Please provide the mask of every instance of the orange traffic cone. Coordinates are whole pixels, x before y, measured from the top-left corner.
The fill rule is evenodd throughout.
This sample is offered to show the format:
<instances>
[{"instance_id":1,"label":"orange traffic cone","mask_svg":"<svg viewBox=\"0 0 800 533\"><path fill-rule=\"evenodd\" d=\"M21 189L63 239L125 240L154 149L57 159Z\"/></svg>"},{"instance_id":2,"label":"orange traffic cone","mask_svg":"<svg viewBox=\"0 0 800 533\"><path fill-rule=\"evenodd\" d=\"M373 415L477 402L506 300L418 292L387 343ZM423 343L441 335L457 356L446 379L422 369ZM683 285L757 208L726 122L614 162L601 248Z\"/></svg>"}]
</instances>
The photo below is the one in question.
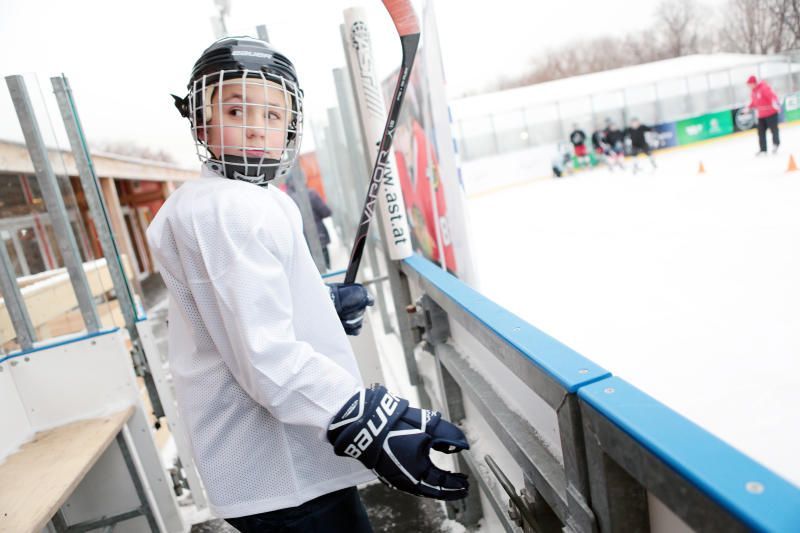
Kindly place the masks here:
<instances>
[{"instance_id":1,"label":"orange traffic cone","mask_svg":"<svg viewBox=\"0 0 800 533\"><path fill-rule=\"evenodd\" d=\"M793 155L790 154L789 158L788 167L786 171L787 172L789 172L798 171L798 167L794 158Z\"/></svg>"},{"instance_id":2,"label":"orange traffic cone","mask_svg":"<svg viewBox=\"0 0 800 533\"><path fill-rule=\"evenodd\" d=\"M698 174L702 174L706 172L703 164L702 161L699 163Z\"/></svg>"}]
</instances>

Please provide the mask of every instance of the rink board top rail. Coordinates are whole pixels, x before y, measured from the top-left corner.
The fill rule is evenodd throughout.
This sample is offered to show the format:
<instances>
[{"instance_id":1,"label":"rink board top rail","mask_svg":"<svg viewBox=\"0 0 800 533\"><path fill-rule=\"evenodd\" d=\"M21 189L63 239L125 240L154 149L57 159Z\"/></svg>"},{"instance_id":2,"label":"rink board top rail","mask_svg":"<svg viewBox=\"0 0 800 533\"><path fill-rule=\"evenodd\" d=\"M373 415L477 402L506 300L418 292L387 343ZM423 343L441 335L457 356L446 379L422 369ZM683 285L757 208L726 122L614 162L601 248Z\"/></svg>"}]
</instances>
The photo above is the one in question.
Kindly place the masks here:
<instances>
[{"instance_id":1,"label":"rink board top rail","mask_svg":"<svg viewBox=\"0 0 800 533\"><path fill-rule=\"evenodd\" d=\"M403 261L403 271L412 276L444 310L458 306L523 355L532 364L546 372L566 390L577 395L621 431L630 437L751 529L756 531L775 532L800 531L800 489L635 387L607 371L490 300L423 257L416 255Z\"/></svg>"},{"instance_id":2,"label":"rink board top rail","mask_svg":"<svg viewBox=\"0 0 800 533\"><path fill-rule=\"evenodd\" d=\"M32 349L28 350L18 350L0 357L0 364L4 363L19 357L29 356L34 353L85 340L114 333L121 329L118 327L105 329L92 333L82 333L66 335L66 336L54 339L48 339L44 341L36 343Z\"/></svg>"}]
</instances>

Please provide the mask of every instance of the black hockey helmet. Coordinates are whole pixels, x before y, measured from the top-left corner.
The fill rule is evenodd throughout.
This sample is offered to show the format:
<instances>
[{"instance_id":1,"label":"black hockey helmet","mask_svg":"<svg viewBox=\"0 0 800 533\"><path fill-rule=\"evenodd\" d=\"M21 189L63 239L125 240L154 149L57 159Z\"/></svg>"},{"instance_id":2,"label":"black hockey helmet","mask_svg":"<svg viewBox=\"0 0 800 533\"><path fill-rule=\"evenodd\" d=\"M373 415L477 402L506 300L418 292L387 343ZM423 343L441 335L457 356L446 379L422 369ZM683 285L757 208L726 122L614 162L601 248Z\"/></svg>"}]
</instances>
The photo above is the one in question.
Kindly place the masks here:
<instances>
[{"instance_id":1,"label":"black hockey helmet","mask_svg":"<svg viewBox=\"0 0 800 533\"><path fill-rule=\"evenodd\" d=\"M298 78L293 64L288 58L276 50L267 42L248 37L226 37L215 42L204 51L193 67L189 84L187 88L191 91L195 81L205 75L207 83L214 83L218 81L215 77L221 71L247 71L249 77L260 77L259 72L289 80L299 87Z\"/></svg>"},{"instance_id":2,"label":"black hockey helmet","mask_svg":"<svg viewBox=\"0 0 800 533\"><path fill-rule=\"evenodd\" d=\"M296 71L291 61L267 42L246 36L220 38L206 49L194 65L187 88L189 92L184 99L173 95L177 110L190 121L201 161L208 163L214 170L230 178L240 179L261 185L274 178L287 173L293 165L298 153L302 130L302 93ZM280 160L265 158L214 154L202 138L212 114L211 100L219 84L237 80L254 79L272 83L284 92L287 104L286 113L290 118L287 122L284 146L282 147Z\"/></svg>"}]
</instances>

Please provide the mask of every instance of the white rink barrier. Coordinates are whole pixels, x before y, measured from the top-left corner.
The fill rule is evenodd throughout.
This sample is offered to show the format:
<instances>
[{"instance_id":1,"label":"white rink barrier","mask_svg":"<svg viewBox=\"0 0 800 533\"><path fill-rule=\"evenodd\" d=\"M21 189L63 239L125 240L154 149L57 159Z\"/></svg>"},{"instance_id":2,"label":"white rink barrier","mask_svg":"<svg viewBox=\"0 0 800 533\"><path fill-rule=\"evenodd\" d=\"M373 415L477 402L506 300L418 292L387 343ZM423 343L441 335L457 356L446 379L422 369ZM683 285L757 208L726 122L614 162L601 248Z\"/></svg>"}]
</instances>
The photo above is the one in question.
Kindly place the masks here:
<instances>
[{"instance_id":1,"label":"white rink barrier","mask_svg":"<svg viewBox=\"0 0 800 533\"><path fill-rule=\"evenodd\" d=\"M139 533L143 531L183 532L189 529L183 524L173 492L170 479L163 467L141 400L123 330L114 329L13 354L0 358L0 397L3 406L0 418L0 463L11 460L15 453L25 453L25 445L43 432L63 427L78 420L101 419L129 408L133 411L121 428L116 442L110 444L72 490L59 496L63 503L53 522L56 532L77 524L108 521L109 517L133 515L114 524L115 533ZM56 484L58 471L55 466L42 481L42 491ZM128 464L133 464L140 486L128 474ZM134 516L133 511L148 507L150 516ZM10 518L0 514L0 531L4 531L4 519Z\"/></svg>"}]
</instances>

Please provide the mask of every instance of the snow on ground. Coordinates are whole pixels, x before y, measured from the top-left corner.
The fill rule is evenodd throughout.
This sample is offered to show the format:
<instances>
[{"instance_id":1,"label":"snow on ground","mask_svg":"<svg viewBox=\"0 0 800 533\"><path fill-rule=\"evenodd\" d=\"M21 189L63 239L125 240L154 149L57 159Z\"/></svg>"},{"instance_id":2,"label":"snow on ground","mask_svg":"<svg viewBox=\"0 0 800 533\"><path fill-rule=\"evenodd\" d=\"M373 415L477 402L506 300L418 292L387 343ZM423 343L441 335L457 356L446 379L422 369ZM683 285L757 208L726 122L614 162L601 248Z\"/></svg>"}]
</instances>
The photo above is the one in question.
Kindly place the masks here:
<instances>
[{"instance_id":1,"label":"snow on ground","mask_svg":"<svg viewBox=\"0 0 800 533\"><path fill-rule=\"evenodd\" d=\"M474 196L469 201L472 244L484 294L783 476L800 487L800 328L800 172L785 172L790 152L800 162L800 126L781 128L783 145L779 155L756 159L757 141L753 133L655 155L660 168L635 175L598 169L558 180L540 180ZM707 173L697 173L701 160Z\"/></svg>"}]
</instances>

